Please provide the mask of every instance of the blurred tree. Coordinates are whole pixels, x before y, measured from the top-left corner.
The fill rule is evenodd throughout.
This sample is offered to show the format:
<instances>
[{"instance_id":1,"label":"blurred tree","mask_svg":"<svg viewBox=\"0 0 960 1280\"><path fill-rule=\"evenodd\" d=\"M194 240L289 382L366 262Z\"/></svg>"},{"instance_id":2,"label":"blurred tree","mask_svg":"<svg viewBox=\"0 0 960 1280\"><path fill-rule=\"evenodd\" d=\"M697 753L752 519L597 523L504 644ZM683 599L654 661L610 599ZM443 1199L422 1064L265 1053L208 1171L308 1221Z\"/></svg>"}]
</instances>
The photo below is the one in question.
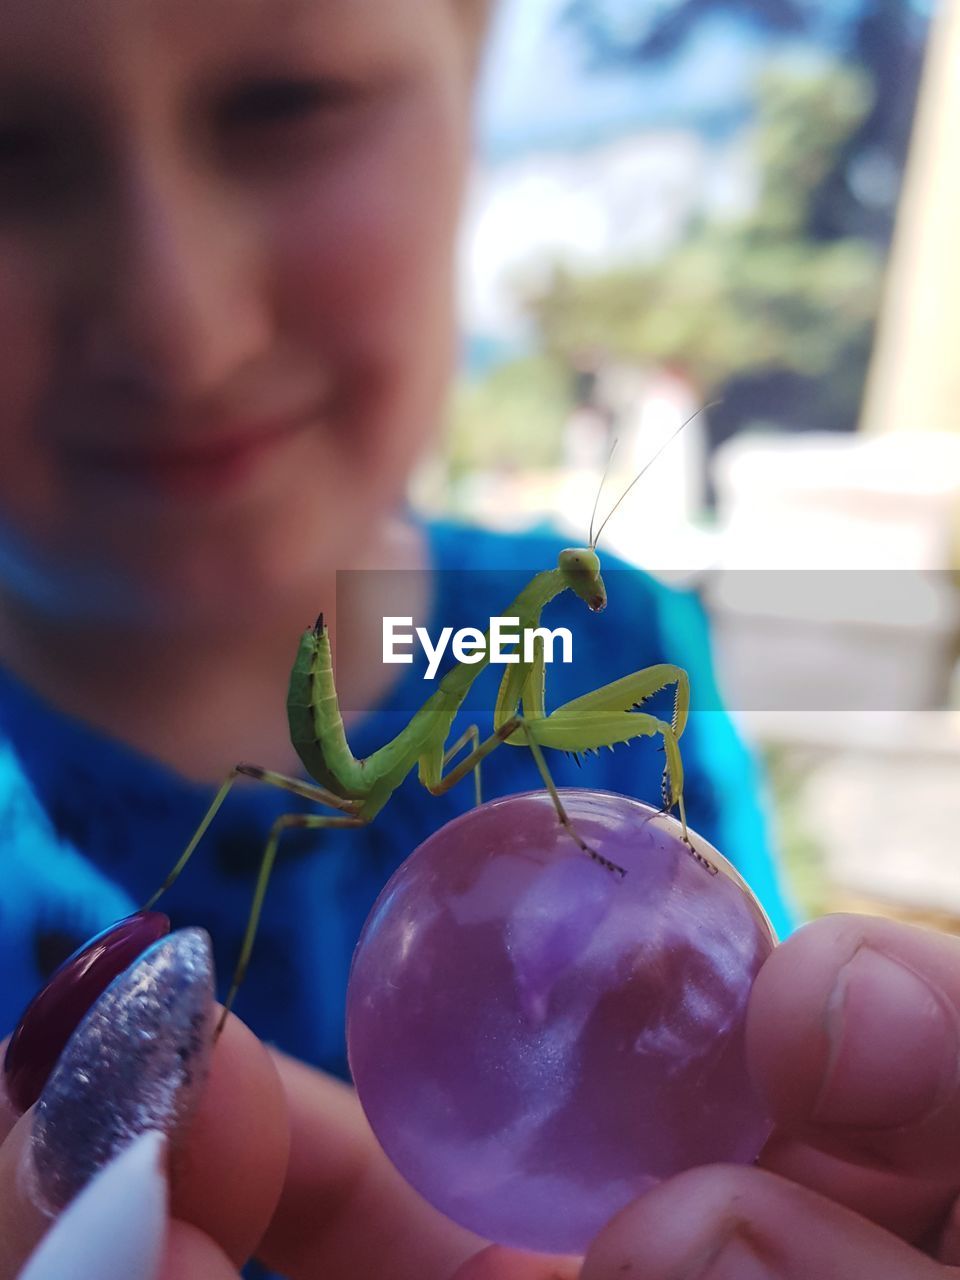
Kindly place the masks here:
<instances>
[{"instance_id":1,"label":"blurred tree","mask_svg":"<svg viewBox=\"0 0 960 1280\"><path fill-rule=\"evenodd\" d=\"M812 49L835 53L844 63L862 70L872 91L870 108L833 156L833 163L808 203L808 232L817 239L838 238L854 235L867 236L886 247L891 238L897 197L903 176L929 24L918 0L862 0L835 32L825 45L824 25L837 25L831 16L832 0L567 0L560 19L580 33L593 66L599 70L627 62L651 63L678 55L705 18L720 15L743 21L772 34L806 37Z\"/></svg>"},{"instance_id":2,"label":"blurred tree","mask_svg":"<svg viewBox=\"0 0 960 1280\"><path fill-rule=\"evenodd\" d=\"M569 409L569 381L565 363L542 353L500 364L484 378L459 384L453 404L446 453L450 477L455 480L476 469L516 470L557 466L561 452L561 429Z\"/></svg>"},{"instance_id":3,"label":"blurred tree","mask_svg":"<svg viewBox=\"0 0 960 1280\"><path fill-rule=\"evenodd\" d=\"M568 0L562 14L562 20L580 31L585 38L595 64L601 66L620 60L654 61L678 53L702 18L715 13L742 17L765 29L787 32L803 32L809 19L809 6L799 0Z\"/></svg>"},{"instance_id":4,"label":"blurred tree","mask_svg":"<svg viewBox=\"0 0 960 1280\"><path fill-rule=\"evenodd\" d=\"M545 356L516 360L462 390L455 407L451 444L455 468L548 463L559 456L562 425L573 399L576 367L584 353L644 365L671 365L690 379L705 399L721 398L708 417L713 447L747 424L760 422L791 430L854 429L871 350L883 272L907 150L928 24L921 0L863 0L837 15L830 0L565 0L562 20L579 32L595 69L677 58L703 19L723 14L817 51L821 72L802 75L774 69L757 83L755 131L760 187L754 211L738 224L693 221L676 248L655 265L626 265L587 277L559 267L548 285L527 300L545 345ZM833 46L824 43L824 25L832 26Z\"/></svg>"},{"instance_id":5,"label":"blurred tree","mask_svg":"<svg viewBox=\"0 0 960 1280\"><path fill-rule=\"evenodd\" d=\"M584 277L558 267L548 287L527 300L546 350L569 368L582 350L603 350L610 360L678 367L706 399L719 396L723 403L709 415L714 444L749 421L763 421L794 429L854 428L881 286L883 255L871 241L854 237L821 241L809 237L811 206L836 156L871 106L864 77L840 67L810 74L771 70L759 86L756 142L761 184L754 210L739 222L696 222L674 249L653 264L626 265Z\"/></svg>"},{"instance_id":6,"label":"blurred tree","mask_svg":"<svg viewBox=\"0 0 960 1280\"><path fill-rule=\"evenodd\" d=\"M868 237L886 248L892 238L897 202L905 171L929 25L916 4L908 0L867 0L852 28L845 60L868 75L872 91L870 109L835 154L835 161L814 192L810 203L809 230L814 237L825 239L855 234Z\"/></svg>"}]
</instances>

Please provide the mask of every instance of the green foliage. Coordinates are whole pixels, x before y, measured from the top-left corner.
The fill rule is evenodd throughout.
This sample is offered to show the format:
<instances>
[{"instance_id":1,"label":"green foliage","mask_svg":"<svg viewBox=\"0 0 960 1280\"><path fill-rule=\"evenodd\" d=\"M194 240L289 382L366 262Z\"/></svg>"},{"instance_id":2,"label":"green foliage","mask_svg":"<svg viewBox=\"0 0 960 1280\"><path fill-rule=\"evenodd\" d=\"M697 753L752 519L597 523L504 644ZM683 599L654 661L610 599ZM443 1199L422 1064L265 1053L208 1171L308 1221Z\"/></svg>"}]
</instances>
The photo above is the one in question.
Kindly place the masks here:
<instances>
[{"instance_id":1,"label":"green foliage","mask_svg":"<svg viewBox=\"0 0 960 1280\"><path fill-rule=\"evenodd\" d=\"M747 371L776 370L836 382L856 403L861 379L846 376L852 360L861 373L880 296L882 262L878 252L867 240L816 241L806 229L816 189L835 164L835 155L871 105L862 76L833 66L805 72L770 71L761 83L755 145L760 160L761 187L754 211L738 222L697 222L675 248L654 264L629 264L600 273L576 274L558 267L548 285L529 302L546 350L564 364L585 350L603 351L611 358L646 364L667 363L682 367L707 396L721 388L728 378Z\"/></svg>"},{"instance_id":2,"label":"green foliage","mask_svg":"<svg viewBox=\"0 0 960 1280\"><path fill-rule=\"evenodd\" d=\"M872 105L872 94L866 74L833 64L803 73L773 69L760 78L758 89L757 157L763 178L759 206L747 226L755 235L767 235L805 240L811 219L811 205L817 192L836 167L838 154L865 118Z\"/></svg>"},{"instance_id":3,"label":"green foliage","mask_svg":"<svg viewBox=\"0 0 960 1280\"><path fill-rule=\"evenodd\" d=\"M544 353L502 364L481 380L466 383L458 387L454 400L446 452L453 476L478 468L522 469L553 466L559 462L560 429L567 413L569 402L569 377L563 364Z\"/></svg>"},{"instance_id":4,"label":"green foliage","mask_svg":"<svg viewBox=\"0 0 960 1280\"><path fill-rule=\"evenodd\" d=\"M786 879L798 906L806 918L815 918L829 911L829 895L825 867L825 854L823 846L813 830L805 805L810 770L816 761L804 762L801 754L787 748L770 746L764 753L765 774L773 796L774 834L776 848L782 860Z\"/></svg>"},{"instance_id":5,"label":"green foliage","mask_svg":"<svg viewBox=\"0 0 960 1280\"><path fill-rule=\"evenodd\" d=\"M830 378L851 352L860 348L871 327L879 300L880 264L874 250L864 242L848 240L821 246L762 238L741 230L707 229L652 267L626 267L591 277L575 277L560 270L534 307L545 348L565 363L584 350L603 350L611 358L650 364L679 364L707 394L732 375L745 370L778 368L817 378Z\"/></svg>"},{"instance_id":6,"label":"green foliage","mask_svg":"<svg viewBox=\"0 0 960 1280\"><path fill-rule=\"evenodd\" d=\"M558 265L548 282L525 301L539 334L542 354L511 362L460 389L455 403L449 444L453 475L477 468L546 467L559 461L562 426L571 408L571 370L584 355L645 366L669 365L683 370L707 400L739 375L776 374L806 379L817 391L804 408L811 422L849 424L855 421L880 298L883 262L880 253L868 239L819 240L813 233L815 201L845 145L872 105L866 79L853 69L819 63L806 70L775 68L764 76L758 88L758 115L753 137L761 184L752 212L736 221L694 219L676 246L657 262L632 262L600 272L576 272Z\"/></svg>"}]
</instances>

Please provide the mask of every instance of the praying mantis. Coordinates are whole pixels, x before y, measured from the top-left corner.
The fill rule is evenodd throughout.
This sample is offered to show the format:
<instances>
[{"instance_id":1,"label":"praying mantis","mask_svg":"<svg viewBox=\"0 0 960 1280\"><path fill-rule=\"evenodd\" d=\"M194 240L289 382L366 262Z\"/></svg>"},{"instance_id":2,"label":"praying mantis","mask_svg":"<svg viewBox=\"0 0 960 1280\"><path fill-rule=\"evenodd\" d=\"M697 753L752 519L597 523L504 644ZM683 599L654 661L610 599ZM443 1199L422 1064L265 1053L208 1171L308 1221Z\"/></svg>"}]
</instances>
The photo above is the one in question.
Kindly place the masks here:
<instances>
[{"instance_id":1,"label":"praying mantis","mask_svg":"<svg viewBox=\"0 0 960 1280\"><path fill-rule=\"evenodd\" d=\"M177 863L143 910L149 910L180 875L239 777L251 778L301 797L333 812L285 814L274 820L265 845L240 953L218 1027L219 1034L246 973L267 888L283 832L293 829L359 828L372 822L415 767L421 784L433 795L442 795L473 772L478 805L481 801L480 764L500 745L528 747L555 807L560 822L582 851L618 877L625 870L603 858L582 839L570 821L544 757L543 747L577 754L628 743L640 737L661 737L665 756L662 791L663 812L678 811L684 842L692 856L715 872L688 838L683 797L683 768L679 745L690 708L690 682L684 669L666 662L635 671L547 712L545 702L544 638L535 637L531 653L506 666L494 707L493 732L483 740L475 723L448 745L457 715L475 680L489 664L489 631L479 660L453 666L400 733L365 758L354 757L347 740L334 679L330 635L322 616L302 634L288 685L287 712L292 743L312 782L286 776L249 763L238 763L229 772ZM561 592L572 591L593 613L604 609L607 599L596 543L612 514L670 441L672 435L626 488L594 536L595 501L588 546L563 549L554 568L539 572L505 609L502 617L516 620L521 634L538 629L543 611ZM670 721L639 710L650 697L671 685L675 690ZM468 745L468 753L448 768Z\"/></svg>"}]
</instances>

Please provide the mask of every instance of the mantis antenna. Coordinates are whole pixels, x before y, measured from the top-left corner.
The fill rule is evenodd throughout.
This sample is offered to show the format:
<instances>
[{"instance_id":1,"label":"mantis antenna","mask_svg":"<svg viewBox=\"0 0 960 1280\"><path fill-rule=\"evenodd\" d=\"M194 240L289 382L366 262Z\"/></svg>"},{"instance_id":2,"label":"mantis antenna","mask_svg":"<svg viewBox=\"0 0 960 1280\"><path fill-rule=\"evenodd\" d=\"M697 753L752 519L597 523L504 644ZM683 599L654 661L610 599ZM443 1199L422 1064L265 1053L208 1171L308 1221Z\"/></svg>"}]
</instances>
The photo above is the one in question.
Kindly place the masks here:
<instances>
[{"instance_id":1,"label":"mantis antenna","mask_svg":"<svg viewBox=\"0 0 960 1280\"><path fill-rule=\"evenodd\" d=\"M597 491L591 516L589 534L589 546L594 550L596 545L593 535L593 528L600 498L612 461L618 442L619 441L615 438L612 443L606 464Z\"/></svg>"},{"instance_id":2,"label":"mantis antenna","mask_svg":"<svg viewBox=\"0 0 960 1280\"><path fill-rule=\"evenodd\" d=\"M590 548L595 549L604 528L631 490L660 457L665 450L695 418L717 405L720 401L715 401L698 409L681 423L659 447L621 494L601 524L594 539L592 532L593 518L591 522ZM594 510L594 515L603 484L602 479ZM611 464L608 458L607 471ZM610 459L614 453L611 449ZM604 480L607 473L605 469Z\"/></svg>"}]
</instances>

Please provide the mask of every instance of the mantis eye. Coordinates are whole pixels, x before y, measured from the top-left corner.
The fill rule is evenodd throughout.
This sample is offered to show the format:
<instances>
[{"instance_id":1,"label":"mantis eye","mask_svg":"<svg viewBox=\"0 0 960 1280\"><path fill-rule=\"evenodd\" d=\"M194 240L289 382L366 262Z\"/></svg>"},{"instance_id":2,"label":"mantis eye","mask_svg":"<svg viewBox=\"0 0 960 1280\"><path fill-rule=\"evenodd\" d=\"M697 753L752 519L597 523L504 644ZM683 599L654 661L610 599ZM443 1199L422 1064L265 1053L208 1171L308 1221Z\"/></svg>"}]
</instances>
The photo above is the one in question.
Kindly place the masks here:
<instances>
[{"instance_id":1,"label":"mantis eye","mask_svg":"<svg viewBox=\"0 0 960 1280\"><path fill-rule=\"evenodd\" d=\"M558 566L562 572L588 578L592 580L598 576L601 568L599 558L591 548L570 548L561 552L559 557Z\"/></svg>"},{"instance_id":2,"label":"mantis eye","mask_svg":"<svg viewBox=\"0 0 960 1280\"><path fill-rule=\"evenodd\" d=\"M606 602L606 592L600 573L600 560L592 548L574 548L565 550L560 554L558 566L566 581L567 586L595 612L604 609Z\"/></svg>"}]
</instances>

